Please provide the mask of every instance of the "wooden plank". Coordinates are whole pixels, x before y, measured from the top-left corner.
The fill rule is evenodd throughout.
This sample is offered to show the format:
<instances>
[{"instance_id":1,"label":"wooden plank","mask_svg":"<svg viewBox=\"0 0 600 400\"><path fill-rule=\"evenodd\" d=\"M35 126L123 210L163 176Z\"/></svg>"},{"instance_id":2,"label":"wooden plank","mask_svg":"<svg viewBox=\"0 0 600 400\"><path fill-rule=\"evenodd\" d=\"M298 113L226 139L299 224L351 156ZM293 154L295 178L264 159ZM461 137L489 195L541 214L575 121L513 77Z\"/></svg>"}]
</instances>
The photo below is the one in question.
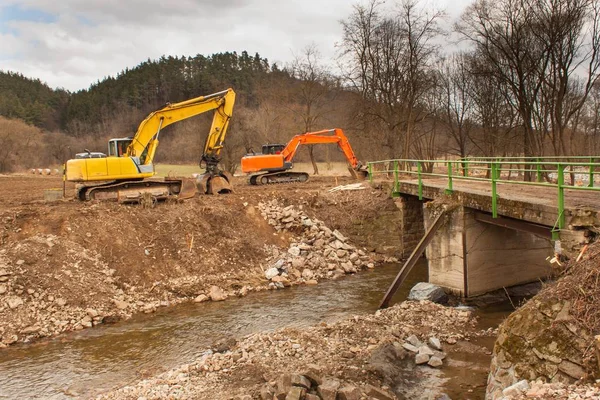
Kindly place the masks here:
<instances>
[{"instance_id":1,"label":"wooden plank","mask_svg":"<svg viewBox=\"0 0 600 400\"><path fill-rule=\"evenodd\" d=\"M407 260L384 296L379 306L380 309L388 307L392 298L418 261L428 245L429 245L438 229L442 226L444 220L442 217L447 214L444 209L436 218L410 256Z\"/></svg>"}]
</instances>

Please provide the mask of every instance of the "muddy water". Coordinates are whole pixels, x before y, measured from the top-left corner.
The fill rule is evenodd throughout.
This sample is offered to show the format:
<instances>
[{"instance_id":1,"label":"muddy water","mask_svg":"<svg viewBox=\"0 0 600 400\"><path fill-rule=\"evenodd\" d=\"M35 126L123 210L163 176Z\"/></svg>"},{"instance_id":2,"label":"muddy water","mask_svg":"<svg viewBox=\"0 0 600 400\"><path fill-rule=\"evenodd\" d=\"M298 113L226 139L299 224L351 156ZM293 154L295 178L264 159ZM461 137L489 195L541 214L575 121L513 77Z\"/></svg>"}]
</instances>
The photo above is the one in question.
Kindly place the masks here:
<instances>
[{"instance_id":1,"label":"muddy water","mask_svg":"<svg viewBox=\"0 0 600 400\"><path fill-rule=\"evenodd\" d=\"M192 361L217 340L228 337L238 337L256 332L292 326L296 327L314 325L322 321L332 321L363 313L373 312L399 269L400 265L390 265L335 281L325 281L315 286L303 286L284 290L256 293L244 298L238 298L219 303L187 304L157 313L142 316L110 326L99 327L64 336L59 339L26 346L9 348L0 351L0 398L69 398L79 396L89 396ZM414 269L397 296L404 299L414 283L428 279L425 262Z\"/></svg>"},{"instance_id":2,"label":"muddy water","mask_svg":"<svg viewBox=\"0 0 600 400\"><path fill-rule=\"evenodd\" d=\"M192 361L217 340L229 337L238 337L255 332L293 326L297 327L314 325L322 321L330 322L357 314L374 312L383 294L399 269L400 265L389 265L376 270L334 281L323 282L316 286L305 286L272 292L262 292L220 303L188 304L153 314L140 316L118 324L90 329L33 345L11 348L0 351L0 398L52 398L57 399L90 396ZM414 283L428 279L424 261L414 270L398 293L396 300L404 299Z\"/></svg>"}]
</instances>

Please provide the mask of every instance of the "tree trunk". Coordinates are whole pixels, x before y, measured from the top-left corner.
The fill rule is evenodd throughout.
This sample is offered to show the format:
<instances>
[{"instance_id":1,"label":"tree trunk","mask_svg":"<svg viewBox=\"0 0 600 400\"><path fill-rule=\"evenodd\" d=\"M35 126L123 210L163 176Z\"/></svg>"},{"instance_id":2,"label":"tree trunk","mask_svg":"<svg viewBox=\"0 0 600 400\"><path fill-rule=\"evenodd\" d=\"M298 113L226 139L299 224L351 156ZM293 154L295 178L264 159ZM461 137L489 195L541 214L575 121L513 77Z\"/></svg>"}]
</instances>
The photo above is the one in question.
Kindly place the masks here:
<instances>
[{"instance_id":1,"label":"tree trunk","mask_svg":"<svg viewBox=\"0 0 600 400\"><path fill-rule=\"evenodd\" d=\"M311 162L313 167L313 173L314 175L318 175L319 174L318 167L316 161L314 157L314 152L313 154L314 149L314 145L309 145L308 147L310 159Z\"/></svg>"}]
</instances>

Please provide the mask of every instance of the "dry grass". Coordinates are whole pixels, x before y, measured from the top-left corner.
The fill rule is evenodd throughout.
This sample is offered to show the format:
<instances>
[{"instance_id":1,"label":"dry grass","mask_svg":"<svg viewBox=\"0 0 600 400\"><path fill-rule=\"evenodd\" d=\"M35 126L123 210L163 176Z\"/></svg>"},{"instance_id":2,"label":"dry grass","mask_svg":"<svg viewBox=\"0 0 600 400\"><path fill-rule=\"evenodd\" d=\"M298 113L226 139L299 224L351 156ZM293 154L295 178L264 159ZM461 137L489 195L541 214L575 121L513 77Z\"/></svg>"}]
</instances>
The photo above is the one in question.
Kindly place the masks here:
<instances>
[{"instance_id":1,"label":"dry grass","mask_svg":"<svg viewBox=\"0 0 600 400\"><path fill-rule=\"evenodd\" d=\"M595 335L600 334L600 243L595 243L590 245L587 251L587 255L584 260L577 263L573 260L568 265L563 277L557 282L555 286L549 288L545 295L572 302L570 312L581 327L585 328L591 333Z\"/></svg>"}]
</instances>

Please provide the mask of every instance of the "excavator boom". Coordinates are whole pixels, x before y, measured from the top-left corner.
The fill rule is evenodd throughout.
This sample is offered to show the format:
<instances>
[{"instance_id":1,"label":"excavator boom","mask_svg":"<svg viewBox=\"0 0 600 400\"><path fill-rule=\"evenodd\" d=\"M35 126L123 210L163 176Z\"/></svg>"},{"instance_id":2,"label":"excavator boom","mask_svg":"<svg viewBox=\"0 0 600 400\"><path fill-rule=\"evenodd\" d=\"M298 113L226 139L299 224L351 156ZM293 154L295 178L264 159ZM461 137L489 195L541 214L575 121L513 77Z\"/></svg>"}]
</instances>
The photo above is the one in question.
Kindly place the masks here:
<instances>
[{"instance_id":1,"label":"excavator boom","mask_svg":"<svg viewBox=\"0 0 600 400\"><path fill-rule=\"evenodd\" d=\"M249 180L251 184L257 184L291 182L303 182L308 180L308 174L303 172L291 172L293 159L300 145L327 144L337 144L344 154L350 166L349 169L354 177L359 179L367 175L356 157L346 136L340 128L305 133L295 136L285 145L265 145L261 154L248 154L241 159L242 172L253 174Z\"/></svg>"}]
</instances>

